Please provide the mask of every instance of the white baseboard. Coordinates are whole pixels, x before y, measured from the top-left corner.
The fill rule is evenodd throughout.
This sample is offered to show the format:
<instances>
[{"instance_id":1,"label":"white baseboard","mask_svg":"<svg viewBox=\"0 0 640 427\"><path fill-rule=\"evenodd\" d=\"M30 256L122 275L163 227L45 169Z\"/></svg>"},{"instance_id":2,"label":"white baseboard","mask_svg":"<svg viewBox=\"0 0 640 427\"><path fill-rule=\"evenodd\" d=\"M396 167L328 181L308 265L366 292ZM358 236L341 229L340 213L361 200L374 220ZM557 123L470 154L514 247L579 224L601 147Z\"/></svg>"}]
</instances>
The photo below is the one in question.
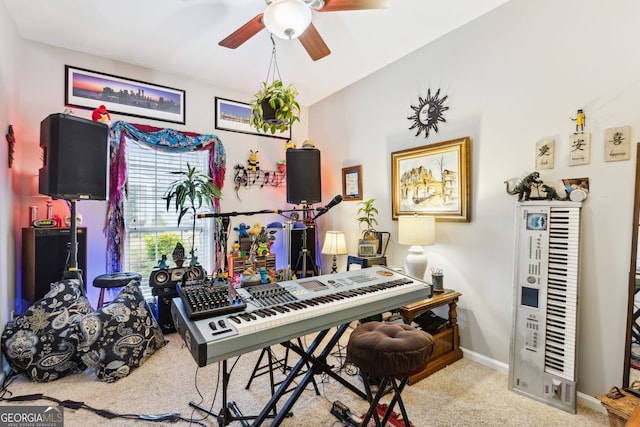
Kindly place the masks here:
<instances>
[{"instance_id":1,"label":"white baseboard","mask_svg":"<svg viewBox=\"0 0 640 427\"><path fill-rule=\"evenodd\" d=\"M509 365L505 363L492 359L462 347L461 348L463 352L463 357L504 374L508 375L509 371ZM578 404L593 410L606 414L606 411L599 400L592 396L577 391L577 398Z\"/></svg>"}]
</instances>

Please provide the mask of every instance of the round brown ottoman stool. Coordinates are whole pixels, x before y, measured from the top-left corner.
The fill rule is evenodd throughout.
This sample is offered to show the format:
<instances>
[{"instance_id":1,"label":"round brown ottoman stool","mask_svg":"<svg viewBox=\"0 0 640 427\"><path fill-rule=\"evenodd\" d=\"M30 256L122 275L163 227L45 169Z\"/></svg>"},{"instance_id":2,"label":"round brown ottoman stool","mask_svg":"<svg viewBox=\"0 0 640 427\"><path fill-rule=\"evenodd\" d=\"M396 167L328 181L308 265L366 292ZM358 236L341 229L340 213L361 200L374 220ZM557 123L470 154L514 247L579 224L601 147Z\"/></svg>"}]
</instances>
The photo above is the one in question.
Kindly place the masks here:
<instances>
[{"instance_id":1,"label":"round brown ottoman stool","mask_svg":"<svg viewBox=\"0 0 640 427\"><path fill-rule=\"evenodd\" d=\"M406 427L411 426L401 397L401 393L411 375L424 369L433 351L434 343L432 336L425 332L403 323L393 322L379 322L375 321L359 325L351 334L347 346L347 360L359 368L363 380L370 405L361 425L366 427L369 421L373 417L378 427L385 426L394 406L398 403ZM381 398L389 391L393 391L392 399L381 422L377 412L377 406ZM373 396L369 382L366 378L369 375L383 377L374 396Z\"/></svg>"}]
</instances>

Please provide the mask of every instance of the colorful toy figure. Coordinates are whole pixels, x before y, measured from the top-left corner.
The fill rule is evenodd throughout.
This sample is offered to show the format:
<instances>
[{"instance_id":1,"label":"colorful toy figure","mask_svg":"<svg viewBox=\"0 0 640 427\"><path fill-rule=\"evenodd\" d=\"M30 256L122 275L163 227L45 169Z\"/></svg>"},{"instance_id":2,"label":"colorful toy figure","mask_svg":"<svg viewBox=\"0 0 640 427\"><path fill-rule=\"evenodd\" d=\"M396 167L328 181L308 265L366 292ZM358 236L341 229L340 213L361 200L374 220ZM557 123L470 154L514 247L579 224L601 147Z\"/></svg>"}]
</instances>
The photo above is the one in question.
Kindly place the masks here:
<instances>
[{"instance_id":1,"label":"colorful toy figure","mask_svg":"<svg viewBox=\"0 0 640 427\"><path fill-rule=\"evenodd\" d=\"M585 122L586 118L584 113L582 109L578 109L580 110L577 110L577 114L576 118L572 118L571 120L576 122L576 133L585 131L584 130Z\"/></svg>"},{"instance_id":2,"label":"colorful toy figure","mask_svg":"<svg viewBox=\"0 0 640 427\"><path fill-rule=\"evenodd\" d=\"M248 232L249 235L252 236L257 236L260 234L261 226L259 223L256 223Z\"/></svg>"},{"instance_id":3,"label":"colorful toy figure","mask_svg":"<svg viewBox=\"0 0 640 427\"><path fill-rule=\"evenodd\" d=\"M244 223L240 223L237 227L234 227L234 231L238 231L239 233L239 237L248 237L249 235L247 231L248 230L252 228Z\"/></svg>"},{"instance_id":4,"label":"colorful toy figure","mask_svg":"<svg viewBox=\"0 0 640 427\"><path fill-rule=\"evenodd\" d=\"M110 125L111 121L111 118L109 113L104 105L100 105L99 107L93 110L92 115L92 120L104 123L108 125Z\"/></svg>"},{"instance_id":5,"label":"colorful toy figure","mask_svg":"<svg viewBox=\"0 0 640 427\"><path fill-rule=\"evenodd\" d=\"M232 246L232 254L235 256L240 256L240 245L238 241L234 241L233 245Z\"/></svg>"},{"instance_id":6,"label":"colorful toy figure","mask_svg":"<svg viewBox=\"0 0 640 427\"><path fill-rule=\"evenodd\" d=\"M250 150L250 154L248 160L248 164L247 169L254 172L260 170L258 156L258 151L256 150L257 151Z\"/></svg>"}]
</instances>

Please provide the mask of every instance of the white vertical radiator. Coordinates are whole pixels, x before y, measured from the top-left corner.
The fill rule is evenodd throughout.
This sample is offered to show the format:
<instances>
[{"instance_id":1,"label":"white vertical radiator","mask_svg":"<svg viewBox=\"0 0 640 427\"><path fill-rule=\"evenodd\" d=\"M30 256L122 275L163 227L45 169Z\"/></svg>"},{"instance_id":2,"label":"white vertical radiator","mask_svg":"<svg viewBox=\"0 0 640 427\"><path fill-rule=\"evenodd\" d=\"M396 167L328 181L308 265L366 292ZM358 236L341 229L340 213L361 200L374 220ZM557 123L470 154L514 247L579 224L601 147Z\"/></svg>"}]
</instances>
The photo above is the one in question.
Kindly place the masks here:
<instances>
[{"instance_id":1,"label":"white vertical radiator","mask_svg":"<svg viewBox=\"0 0 640 427\"><path fill-rule=\"evenodd\" d=\"M576 371L577 323L579 279L580 227L581 202L557 201L529 201L516 204L516 235L514 269L514 305L509 372L509 389L523 395L572 413L576 413Z\"/></svg>"}]
</instances>

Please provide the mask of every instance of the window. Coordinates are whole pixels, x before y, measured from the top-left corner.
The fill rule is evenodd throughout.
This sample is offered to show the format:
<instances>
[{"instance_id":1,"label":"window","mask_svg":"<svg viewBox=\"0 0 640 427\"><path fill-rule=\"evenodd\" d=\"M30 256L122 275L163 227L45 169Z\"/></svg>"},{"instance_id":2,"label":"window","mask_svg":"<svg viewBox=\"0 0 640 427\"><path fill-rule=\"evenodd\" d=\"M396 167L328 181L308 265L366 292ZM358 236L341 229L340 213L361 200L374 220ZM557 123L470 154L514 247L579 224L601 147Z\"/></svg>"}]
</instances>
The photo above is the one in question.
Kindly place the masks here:
<instances>
[{"instance_id":1,"label":"window","mask_svg":"<svg viewBox=\"0 0 640 427\"><path fill-rule=\"evenodd\" d=\"M126 145L128 186L124 206L126 234L123 264L124 271L139 272L142 276L142 288L145 296L152 297L148 282L150 273L162 257L166 254L168 267L176 267L171 255L177 242L181 242L188 258L192 242L192 217L188 215L183 216L179 229L177 225L178 216L173 206L166 210L166 201L162 199L166 189L177 178L170 171L185 170L187 163L197 168L200 172L209 174L209 150L181 153L170 153L152 149L142 144L130 142ZM197 259L207 272L209 268L212 258L211 241L213 222L208 220L196 220L195 239L194 246Z\"/></svg>"}]
</instances>

